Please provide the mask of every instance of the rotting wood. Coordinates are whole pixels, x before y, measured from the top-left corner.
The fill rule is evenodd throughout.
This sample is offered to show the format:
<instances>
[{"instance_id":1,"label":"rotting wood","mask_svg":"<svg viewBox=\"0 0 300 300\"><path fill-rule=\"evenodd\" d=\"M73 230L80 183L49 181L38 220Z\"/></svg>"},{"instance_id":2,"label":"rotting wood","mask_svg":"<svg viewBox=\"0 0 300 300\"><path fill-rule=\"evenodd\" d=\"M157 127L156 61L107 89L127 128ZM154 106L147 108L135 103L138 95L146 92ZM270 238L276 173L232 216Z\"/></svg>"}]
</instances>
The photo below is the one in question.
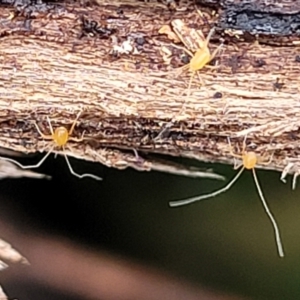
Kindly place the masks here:
<instances>
[{"instance_id":1,"label":"rotting wood","mask_svg":"<svg viewBox=\"0 0 300 300\"><path fill-rule=\"evenodd\" d=\"M300 32L299 28L300 24L300 0L284 0L280 1L270 0L201 0L194 0L204 5L212 6L218 12L219 16L216 25L217 29L224 37L229 36L234 37L238 40L251 40L253 41L257 39L261 42L274 45L299 45L299 38Z\"/></svg>"},{"instance_id":2,"label":"rotting wood","mask_svg":"<svg viewBox=\"0 0 300 300\"><path fill-rule=\"evenodd\" d=\"M133 152L165 154L193 158L208 162L232 163L227 136L235 146L240 145L246 134L249 148L260 155L273 156L273 161L269 166L258 165L258 167L282 171L292 161L300 162L300 151L298 145L300 120L299 83L299 61L296 47L279 47L246 43L227 43L216 58L216 70L204 69L199 73L205 85L200 87L193 84L189 98L185 96L189 75L185 72L177 75L175 68L183 65L181 59L185 52L172 45L173 41L166 36L157 34L160 28L175 19L182 19L189 26L200 26L206 36L210 28L210 23L218 17L207 14L202 20L194 8L193 1L187 1L174 10L169 10L161 3L128 2L102 0L88 6L64 3L54 9L32 12L28 15L20 14L12 18L16 10L13 6L3 7L0 12L1 53L0 114L0 146L25 153L33 153L45 149L45 143L35 129L34 122L38 122L48 134L46 115L55 126L71 124L78 111L83 110L74 134L80 137L84 130L84 143L70 143L72 149L68 155L83 159L100 162L106 165L119 168L132 167L143 170L154 168L151 162L136 156ZM156 139L163 129L180 111L185 101L185 111L160 138ZM82 20L96 21L99 28L83 32ZM117 30L110 38L100 36L101 28ZM219 44L219 40L215 38L210 45L212 52ZM164 57L164 48L171 52L170 60ZM298 171L291 167L290 172Z\"/></svg>"}]
</instances>

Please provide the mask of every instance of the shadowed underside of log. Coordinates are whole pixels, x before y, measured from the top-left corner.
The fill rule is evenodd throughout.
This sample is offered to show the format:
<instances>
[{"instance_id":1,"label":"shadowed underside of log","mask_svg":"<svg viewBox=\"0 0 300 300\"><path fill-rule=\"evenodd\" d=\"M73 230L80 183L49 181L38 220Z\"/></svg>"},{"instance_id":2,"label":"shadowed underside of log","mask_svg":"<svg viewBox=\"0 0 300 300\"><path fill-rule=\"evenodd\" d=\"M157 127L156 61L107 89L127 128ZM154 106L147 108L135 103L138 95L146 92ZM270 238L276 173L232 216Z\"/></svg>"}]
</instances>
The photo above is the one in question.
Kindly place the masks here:
<instances>
[{"instance_id":1,"label":"shadowed underside of log","mask_svg":"<svg viewBox=\"0 0 300 300\"><path fill-rule=\"evenodd\" d=\"M205 68L198 72L202 85L196 74L189 97L186 92L190 74L186 71L178 71L186 55L181 43L176 44L164 34L157 34L160 28L175 19L181 19L187 26L201 28L206 35L219 15L212 16L207 12L202 19L195 9L193 1L179 4L178 8L170 11L164 4L126 1L102 1L88 6L75 3L66 3L37 10L31 9L30 13L18 13L15 6L2 7L0 11L1 56L0 61L0 146L25 153L44 151L52 142L45 142L36 129L34 122L38 124L44 134L51 134L46 117L50 117L53 128L60 126L70 127L78 112L82 111L72 137L81 137L84 131L83 142L69 142L66 150L68 155L101 163L118 168L133 167L143 170L154 168L151 160L144 159L133 153L154 153L193 158L203 161L233 163L228 142L228 136L237 153L241 153L242 144L246 135L247 150L252 150L267 160L273 155L271 165L258 164L259 167L281 171L288 166L291 173L297 172L298 159L300 165L300 151L298 146L300 121L299 70L300 65L296 47L261 45L246 42L234 43L227 40L214 61L215 68ZM217 34L209 46L212 51L221 43Z\"/></svg>"}]
</instances>

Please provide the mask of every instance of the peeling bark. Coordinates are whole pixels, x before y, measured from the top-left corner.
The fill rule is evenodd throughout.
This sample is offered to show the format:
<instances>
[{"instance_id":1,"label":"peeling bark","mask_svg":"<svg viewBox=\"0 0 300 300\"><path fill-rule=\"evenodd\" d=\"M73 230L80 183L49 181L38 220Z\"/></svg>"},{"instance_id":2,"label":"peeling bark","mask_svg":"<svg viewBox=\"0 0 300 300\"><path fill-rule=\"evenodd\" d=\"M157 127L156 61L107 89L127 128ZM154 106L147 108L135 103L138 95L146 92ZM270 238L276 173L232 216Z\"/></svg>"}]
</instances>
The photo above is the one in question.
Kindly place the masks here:
<instances>
[{"instance_id":1,"label":"peeling bark","mask_svg":"<svg viewBox=\"0 0 300 300\"><path fill-rule=\"evenodd\" d=\"M46 150L49 142L45 142L37 131L34 122L38 124L44 134L50 133L46 117L50 118L53 127L71 125L78 112L82 111L74 132L74 137L84 136L83 142L69 142L68 155L105 164L117 168L134 167L141 170L155 169L155 161L144 157L142 153L155 153L194 158L202 161L228 163L233 162L228 141L229 137L237 152L241 153L242 141L247 137L247 150L253 150L266 161L273 155L271 164L257 167L281 171L296 172L300 153L298 145L300 120L299 83L299 58L296 47L264 45L245 41L236 43L228 39L214 61L214 68L205 68L198 72L202 85L195 75L189 97L186 92L190 74L177 68L184 65L185 53L181 44L174 45L166 34L158 34L159 29L174 19L182 19L189 27L199 27L206 36L213 22L217 22L220 16L207 7L203 8L204 18L199 16L192 1L181 2L174 10L161 3L98 0L98 4L83 5L72 3L23 9L20 13L14 5L2 7L0 11L1 56L0 61L0 146L25 153L32 153ZM212 51L219 46L222 35L219 31L213 38L209 46ZM293 43L297 45L298 37L293 36ZM141 157L134 155L134 149Z\"/></svg>"}]
</instances>

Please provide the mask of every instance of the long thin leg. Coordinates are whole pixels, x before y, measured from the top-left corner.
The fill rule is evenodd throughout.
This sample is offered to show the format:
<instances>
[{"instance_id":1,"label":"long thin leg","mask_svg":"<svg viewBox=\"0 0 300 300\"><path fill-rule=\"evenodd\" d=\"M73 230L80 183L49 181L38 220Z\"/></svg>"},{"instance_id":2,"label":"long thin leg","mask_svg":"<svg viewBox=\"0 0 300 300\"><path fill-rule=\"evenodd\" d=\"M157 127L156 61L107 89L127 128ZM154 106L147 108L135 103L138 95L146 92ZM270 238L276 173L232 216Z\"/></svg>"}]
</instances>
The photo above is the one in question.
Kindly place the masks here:
<instances>
[{"instance_id":1,"label":"long thin leg","mask_svg":"<svg viewBox=\"0 0 300 300\"><path fill-rule=\"evenodd\" d=\"M296 188L297 178L300 174L299 171L296 171L294 174L292 184L292 189L295 190Z\"/></svg>"},{"instance_id":2,"label":"long thin leg","mask_svg":"<svg viewBox=\"0 0 300 300\"><path fill-rule=\"evenodd\" d=\"M200 72L196 72L201 85L201 86L205 86L205 83L199 73Z\"/></svg>"},{"instance_id":3,"label":"long thin leg","mask_svg":"<svg viewBox=\"0 0 300 300\"><path fill-rule=\"evenodd\" d=\"M209 46L208 45L212 36L215 32L215 27L213 27L210 31L208 35L205 40L205 46Z\"/></svg>"},{"instance_id":4,"label":"long thin leg","mask_svg":"<svg viewBox=\"0 0 300 300\"><path fill-rule=\"evenodd\" d=\"M81 179L82 178L88 177L92 178L96 180L101 180L103 179L95 175L86 173L87 174L79 174L75 172L71 166L71 165L66 154L65 155L65 151L63 148L63 153L68 166L71 173L73 175Z\"/></svg>"},{"instance_id":5,"label":"long thin leg","mask_svg":"<svg viewBox=\"0 0 300 300\"><path fill-rule=\"evenodd\" d=\"M85 129L82 133L81 137L79 138L69 137L69 141L71 141L80 142L84 140Z\"/></svg>"},{"instance_id":6,"label":"long thin leg","mask_svg":"<svg viewBox=\"0 0 300 300\"><path fill-rule=\"evenodd\" d=\"M196 73L197 72L193 71L190 78L188 86L188 92L187 96L189 97L190 95L190 91L192 83L193 80ZM187 101L184 101L181 111L181 113L184 109L185 103Z\"/></svg>"},{"instance_id":7,"label":"long thin leg","mask_svg":"<svg viewBox=\"0 0 300 300\"><path fill-rule=\"evenodd\" d=\"M173 47L178 49L181 50L185 51L189 56L193 57L194 55L191 51L186 48L182 46L177 45L172 43L172 45ZM182 67L185 67L189 64L186 65ZM183 68L181 67L177 69Z\"/></svg>"},{"instance_id":8,"label":"long thin leg","mask_svg":"<svg viewBox=\"0 0 300 300\"><path fill-rule=\"evenodd\" d=\"M183 72L184 72L184 71L189 69L189 64L189 63L182 66L169 71L163 72L161 72L157 75L162 75L160 76L173 74L175 73L176 78L177 77ZM187 53L192 57L193 55L191 52L184 48L180 46L175 45L173 44L174 47L177 48L181 49L185 51Z\"/></svg>"},{"instance_id":9,"label":"long thin leg","mask_svg":"<svg viewBox=\"0 0 300 300\"><path fill-rule=\"evenodd\" d=\"M190 78L188 86L188 90L187 97L191 96L190 95L191 88L192 82L194 78L196 73L198 72L194 71L193 71ZM181 115L184 111L186 102L186 98L184 98L184 103L183 101L182 107L178 115L178 116L182 116ZM201 81L201 84L203 84L203 82L200 76L199 75L198 73L199 80Z\"/></svg>"},{"instance_id":10,"label":"long thin leg","mask_svg":"<svg viewBox=\"0 0 300 300\"><path fill-rule=\"evenodd\" d=\"M230 152L231 156L232 156L236 158L242 159L242 155L235 154L232 149L233 148L231 144L230 138L228 136L227 138L230 148Z\"/></svg>"},{"instance_id":11,"label":"long thin leg","mask_svg":"<svg viewBox=\"0 0 300 300\"><path fill-rule=\"evenodd\" d=\"M78 119L82 112L81 110L77 115L69 131L69 136L73 135L72 134Z\"/></svg>"},{"instance_id":12,"label":"long thin leg","mask_svg":"<svg viewBox=\"0 0 300 300\"><path fill-rule=\"evenodd\" d=\"M212 61L216 56L223 46L223 43L221 43L214 51L211 56L210 61ZM214 67L216 67L215 65Z\"/></svg>"},{"instance_id":13,"label":"long thin leg","mask_svg":"<svg viewBox=\"0 0 300 300\"><path fill-rule=\"evenodd\" d=\"M203 200L209 198L216 196L230 189L231 186L235 183L242 173L244 169L244 166L237 174L225 187L221 189L216 191L209 194L203 195L198 196L182 200L173 201L169 202L169 204L171 207L175 207L193 203L197 201Z\"/></svg>"},{"instance_id":14,"label":"long thin leg","mask_svg":"<svg viewBox=\"0 0 300 300\"><path fill-rule=\"evenodd\" d=\"M53 134L52 126L50 127L51 133L52 135L46 135L42 133L39 127L35 121L34 124L39 134L40 134L43 139L49 139L53 140Z\"/></svg>"},{"instance_id":15,"label":"long thin leg","mask_svg":"<svg viewBox=\"0 0 300 300\"><path fill-rule=\"evenodd\" d=\"M194 6L197 12L201 18L203 18L203 14L202 13L198 8L195 0L194 1Z\"/></svg>"},{"instance_id":16,"label":"long thin leg","mask_svg":"<svg viewBox=\"0 0 300 300\"><path fill-rule=\"evenodd\" d=\"M47 119L49 126L52 136L54 135L54 133L52 125L49 117L47 115Z\"/></svg>"},{"instance_id":17,"label":"long thin leg","mask_svg":"<svg viewBox=\"0 0 300 300\"><path fill-rule=\"evenodd\" d=\"M274 229L277 247L279 256L282 257L284 257L284 253L280 235L279 229L275 219L270 211L266 201L264 197L257 178L256 173L254 167L252 170L255 183L260 197L265 210L269 218L270 219Z\"/></svg>"},{"instance_id":18,"label":"long thin leg","mask_svg":"<svg viewBox=\"0 0 300 300\"><path fill-rule=\"evenodd\" d=\"M180 110L179 113L175 114L177 115L172 117L171 121L169 121L159 133L153 140L153 141L157 141L160 140L166 131L173 126L176 121L176 116L180 116L183 112L185 107L186 100L184 99ZM192 81L192 76L191 79L189 83L188 91L190 90L190 86ZM189 91L187 96L189 96ZM180 95L181 96L183 93Z\"/></svg>"},{"instance_id":19,"label":"long thin leg","mask_svg":"<svg viewBox=\"0 0 300 300\"><path fill-rule=\"evenodd\" d=\"M0 157L1 160L3 160L11 162L23 169L31 169L40 167L42 164L46 159L52 152L54 148L53 146L46 154L38 163L34 165L30 165L26 166L23 165L17 161L16 160L4 157Z\"/></svg>"},{"instance_id":20,"label":"long thin leg","mask_svg":"<svg viewBox=\"0 0 300 300\"><path fill-rule=\"evenodd\" d=\"M247 147L246 142L247 138L247 134L246 134L243 141L243 146L242 153L244 154L246 151L246 145Z\"/></svg>"},{"instance_id":21,"label":"long thin leg","mask_svg":"<svg viewBox=\"0 0 300 300\"><path fill-rule=\"evenodd\" d=\"M263 162L260 164L266 165L270 165L272 162L274 154L274 150L270 157L268 161L267 162Z\"/></svg>"}]
</instances>

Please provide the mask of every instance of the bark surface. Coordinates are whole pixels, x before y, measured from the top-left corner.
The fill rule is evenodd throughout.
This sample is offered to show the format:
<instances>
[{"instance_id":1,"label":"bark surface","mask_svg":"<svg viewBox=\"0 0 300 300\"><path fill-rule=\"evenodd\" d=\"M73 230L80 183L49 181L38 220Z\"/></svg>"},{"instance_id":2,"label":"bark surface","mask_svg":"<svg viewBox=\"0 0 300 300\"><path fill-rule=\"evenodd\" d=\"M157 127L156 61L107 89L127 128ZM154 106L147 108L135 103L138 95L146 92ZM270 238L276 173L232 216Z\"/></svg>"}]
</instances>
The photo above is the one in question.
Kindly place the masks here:
<instances>
[{"instance_id":1,"label":"bark surface","mask_svg":"<svg viewBox=\"0 0 300 300\"><path fill-rule=\"evenodd\" d=\"M300 163L299 139L300 113L299 90L300 86L299 77L300 56L297 47L299 40L298 32L293 30L292 42L278 45L259 44L238 36L236 27L231 33L224 26L224 13L228 13L225 6L217 7L199 6L203 14L202 18L191 0L167 7L164 3L98 0L98 3L74 3L46 4L17 6L12 2L0 8L0 54L0 146L25 153L32 153L49 149L53 143L43 139L36 129L35 121L45 135L51 132L46 117L50 118L52 127L64 126L70 128L78 113L82 111L72 136L77 139L83 135L83 142L68 142L66 149L68 155L119 168L134 167L141 170L155 169L159 164L142 153L155 153L186 157L209 162L234 163L228 141L229 137L235 153L242 154L242 143L246 136L247 151L255 151L259 158L258 167L293 173L298 171ZM219 46L221 41L226 41L213 62L214 67L201 69L194 78L189 96L187 87L191 75L189 71L177 69L186 63L187 55L182 43L171 35L157 33L165 25L170 25L173 19L181 19L188 28L201 29L206 37L213 24L220 22L222 26L213 37L209 45L211 52ZM298 1L294 1L290 11L298 17ZM290 3L286 0L283 12L287 15ZM264 163L272 157L270 165Z\"/></svg>"}]
</instances>

